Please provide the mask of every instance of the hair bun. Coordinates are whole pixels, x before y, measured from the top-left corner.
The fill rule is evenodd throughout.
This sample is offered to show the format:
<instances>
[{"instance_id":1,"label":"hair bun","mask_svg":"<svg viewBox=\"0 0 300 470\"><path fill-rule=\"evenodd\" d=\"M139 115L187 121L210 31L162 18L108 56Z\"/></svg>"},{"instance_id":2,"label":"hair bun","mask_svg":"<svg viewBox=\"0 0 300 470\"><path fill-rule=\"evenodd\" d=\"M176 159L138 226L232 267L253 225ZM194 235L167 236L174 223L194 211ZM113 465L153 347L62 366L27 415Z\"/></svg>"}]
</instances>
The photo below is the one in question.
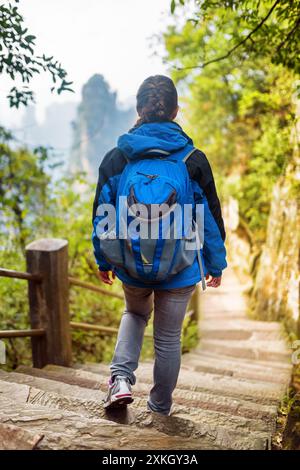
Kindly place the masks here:
<instances>
[{"instance_id":1,"label":"hair bun","mask_svg":"<svg viewBox=\"0 0 300 470\"><path fill-rule=\"evenodd\" d=\"M144 122L151 122L169 120L173 114L177 106L177 91L173 82L170 78L162 75L155 75L147 78L140 87L137 94L137 110L140 117L137 122L138 125Z\"/></svg>"}]
</instances>

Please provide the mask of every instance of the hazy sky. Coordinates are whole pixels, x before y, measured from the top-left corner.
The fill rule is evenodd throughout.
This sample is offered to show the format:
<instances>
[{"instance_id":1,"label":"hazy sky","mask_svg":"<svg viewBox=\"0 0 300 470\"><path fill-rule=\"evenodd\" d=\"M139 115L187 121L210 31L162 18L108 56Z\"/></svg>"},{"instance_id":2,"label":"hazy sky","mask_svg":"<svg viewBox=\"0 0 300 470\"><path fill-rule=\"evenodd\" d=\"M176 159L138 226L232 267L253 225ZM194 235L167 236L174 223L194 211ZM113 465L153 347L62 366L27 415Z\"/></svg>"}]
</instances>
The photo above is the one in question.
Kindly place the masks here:
<instances>
[{"instance_id":1,"label":"hazy sky","mask_svg":"<svg viewBox=\"0 0 300 470\"><path fill-rule=\"evenodd\" d=\"M171 21L169 17L170 0L20 0L19 7L24 16L30 32L37 36L37 52L53 55L61 62L68 72L69 79L74 81L75 95L66 93L59 97L50 93L50 80L43 74L33 82L33 88L36 94L38 117L42 119L44 107L55 101L78 101L80 97L80 91L82 86L93 73L102 73L113 89L118 92L119 99L123 102L133 98L139 85L147 75L159 73L167 73L167 68L162 62L161 58L152 56L153 51L150 47L152 36L164 30L167 24ZM0 120L13 127L18 125L22 112L12 113L8 108L5 97L10 87L10 81L2 79L0 89Z\"/></svg>"}]
</instances>

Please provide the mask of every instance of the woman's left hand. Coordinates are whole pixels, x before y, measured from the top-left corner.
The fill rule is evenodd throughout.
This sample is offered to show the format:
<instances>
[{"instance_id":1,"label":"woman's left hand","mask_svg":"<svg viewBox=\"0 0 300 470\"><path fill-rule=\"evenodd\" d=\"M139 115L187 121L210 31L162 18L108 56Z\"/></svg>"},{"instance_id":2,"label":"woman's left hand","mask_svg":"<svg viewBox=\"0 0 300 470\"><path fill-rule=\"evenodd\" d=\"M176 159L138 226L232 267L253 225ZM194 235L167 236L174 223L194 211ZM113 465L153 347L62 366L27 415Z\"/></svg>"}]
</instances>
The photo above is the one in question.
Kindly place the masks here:
<instances>
[{"instance_id":1,"label":"woman's left hand","mask_svg":"<svg viewBox=\"0 0 300 470\"><path fill-rule=\"evenodd\" d=\"M211 276L208 273L206 276L206 280L210 280L207 282L207 286L216 288L220 286L221 284L222 276L217 277ZM210 276L210 279L209 278Z\"/></svg>"}]
</instances>

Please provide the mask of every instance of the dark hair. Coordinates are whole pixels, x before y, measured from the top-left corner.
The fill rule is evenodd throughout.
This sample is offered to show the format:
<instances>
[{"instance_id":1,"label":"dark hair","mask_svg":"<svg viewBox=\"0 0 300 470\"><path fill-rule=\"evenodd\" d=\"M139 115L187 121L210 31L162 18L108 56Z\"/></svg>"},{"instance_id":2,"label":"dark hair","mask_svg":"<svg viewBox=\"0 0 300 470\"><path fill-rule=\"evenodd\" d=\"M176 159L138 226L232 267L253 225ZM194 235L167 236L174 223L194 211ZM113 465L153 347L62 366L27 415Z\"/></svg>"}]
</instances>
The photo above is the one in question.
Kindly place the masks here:
<instances>
[{"instance_id":1,"label":"dark hair","mask_svg":"<svg viewBox=\"0 0 300 470\"><path fill-rule=\"evenodd\" d=\"M169 77L162 75L153 75L155 76L150 76L143 81L138 90L136 97L136 108L140 118L137 120L136 125L148 122L153 122L170 120L172 115L178 104L178 97L176 88L173 82Z\"/></svg>"}]
</instances>

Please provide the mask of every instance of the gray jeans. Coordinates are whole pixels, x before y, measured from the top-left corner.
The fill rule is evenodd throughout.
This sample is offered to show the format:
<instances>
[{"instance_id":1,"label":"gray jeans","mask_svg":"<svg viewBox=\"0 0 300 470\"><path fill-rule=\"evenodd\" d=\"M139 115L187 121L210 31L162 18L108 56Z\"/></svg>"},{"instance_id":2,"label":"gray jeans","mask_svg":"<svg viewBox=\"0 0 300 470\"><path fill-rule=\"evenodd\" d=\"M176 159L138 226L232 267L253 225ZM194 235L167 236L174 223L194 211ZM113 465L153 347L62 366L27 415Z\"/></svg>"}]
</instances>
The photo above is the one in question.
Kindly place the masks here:
<instances>
[{"instance_id":1,"label":"gray jeans","mask_svg":"<svg viewBox=\"0 0 300 470\"><path fill-rule=\"evenodd\" d=\"M153 376L154 380L148 399L148 405L152 410L168 415L172 404L172 393L176 386L181 362L181 330L188 302L195 288L195 285L179 288L164 290L157 290L150 288L139 288L123 283L126 307L121 319L114 355L110 365L111 375L123 375L129 378L132 385L137 381L134 372L137 368L142 346L145 328L149 320L154 305L154 342L155 356Z\"/></svg>"}]
</instances>

